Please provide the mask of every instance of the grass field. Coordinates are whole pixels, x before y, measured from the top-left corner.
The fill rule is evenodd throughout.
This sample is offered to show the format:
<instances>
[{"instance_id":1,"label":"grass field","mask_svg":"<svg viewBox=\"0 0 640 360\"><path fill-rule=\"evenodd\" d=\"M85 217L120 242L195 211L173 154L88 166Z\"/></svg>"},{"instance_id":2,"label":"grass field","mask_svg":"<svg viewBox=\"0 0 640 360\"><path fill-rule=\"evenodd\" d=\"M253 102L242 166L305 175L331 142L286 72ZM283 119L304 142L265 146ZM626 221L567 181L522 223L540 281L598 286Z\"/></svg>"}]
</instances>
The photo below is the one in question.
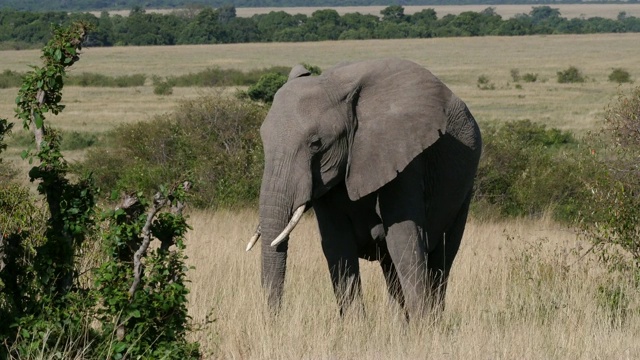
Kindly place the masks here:
<instances>
[{"instance_id":1,"label":"grass field","mask_svg":"<svg viewBox=\"0 0 640 360\"><path fill-rule=\"evenodd\" d=\"M292 235L283 309L277 319L266 314L259 282L260 251L245 253L244 247L258 219L253 211L239 213L196 213L191 218L194 228L188 238L190 262L197 268L191 273L191 314L195 321L203 321L209 312L216 321L209 328L193 335L210 352L206 358L251 359L622 359L639 358L640 350L637 335L640 330L640 314L636 311L624 312L602 298L598 289L618 282L632 309L638 309L640 298L635 289L606 274L590 256L579 258L588 249L572 232L548 221L489 223L470 221L451 276L446 309L440 321L406 324L401 320L394 305L387 302L386 288L378 265L361 260L366 316L339 319L326 265L321 251L314 219L308 216Z\"/></svg>"},{"instance_id":2,"label":"grass field","mask_svg":"<svg viewBox=\"0 0 640 360\"><path fill-rule=\"evenodd\" d=\"M616 18L620 12L624 11L630 16L640 16L640 4L552 4L551 7L560 11L562 17L571 18L588 18L593 17ZM439 18L449 14L456 15L466 11L480 12L488 7L494 7L496 12L504 18L510 18L518 14L528 14L534 5L490 5L441 5L419 6L404 6L405 14L413 14L432 7L436 12ZM274 11L283 11L292 14L303 14L310 16L315 10L330 8L328 7L280 7L276 8L236 8L237 16L248 17L258 14L264 14ZM385 6L346 7L330 7L342 15L357 12L364 14L369 14L380 16L380 12ZM147 9L148 12L169 13L176 9ZM111 11L110 14L126 16L130 13L128 9L118 11ZM100 12L91 12L98 16Z\"/></svg>"},{"instance_id":3,"label":"grass field","mask_svg":"<svg viewBox=\"0 0 640 360\"><path fill-rule=\"evenodd\" d=\"M548 220L487 223L471 219L452 274L445 312L440 321L405 324L392 306L387 305L386 292L378 265L362 262L366 316L339 319L313 218L309 217L293 232L283 313L275 319L265 312L259 281L259 252L245 253L244 248L258 221L254 208L239 212L196 212L190 215L194 229L188 235L189 264L197 267L191 273L190 312L196 322L202 322L209 312L216 321L191 336L201 342L208 358L261 359L625 359L639 358L640 296L635 288L605 272L587 252L589 246L577 239L575 233ZM529 119L580 133L598 129L606 105L615 97L619 87L606 79L613 67L624 67L636 81L640 78L640 33L581 36L491 37L417 40L157 47L86 48L74 72L93 72L110 75L142 73L163 76L195 72L211 67L247 69L307 62L326 68L341 61L391 56L412 59L428 67L465 100L482 126L494 121ZM172 96L157 96L150 85L134 88L87 88L69 87L64 89L65 112L51 122L66 130L101 132L121 123L153 119L153 115L171 110L178 101L219 89L175 88ZM27 64L38 64L38 51L2 51L1 69L25 71ZM557 84L556 73L572 65L579 67L588 78L584 84ZM0 117L11 117L17 89L0 89ZM538 81L516 88L509 73L514 67L524 73L538 73ZM495 90L479 90L476 79L483 74L495 85ZM620 303L605 294L616 286L624 296ZM19 149L10 148L9 157L15 159ZM80 158L82 153L71 153L72 158ZM621 91L636 85L623 85Z\"/></svg>"},{"instance_id":4,"label":"grass field","mask_svg":"<svg viewBox=\"0 0 640 360\"><path fill-rule=\"evenodd\" d=\"M458 38L395 40L346 41L310 43L241 44L161 47L134 47L88 48L83 51L82 59L71 72L95 72L107 75L141 74L164 76L184 74L216 66L246 70L276 65L291 66L299 62L306 62L326 68L342 61L394 56L413 60L429 68L466 101L480 122L528 119L564 129L571 129L580 132L597 127L605 107L617 93L618 85L607 80L613 68L625 68L635 80L640 78L640 47L630 45L640 43L640 34L602 34L604 35ZM174 89L174 95L166 97L154 95L151 86L137 88L66 88L64 101L70 106L55 122L62 126L84 131L101 131L118 123L149 119L155 114L167 111L180 99L189 98L211 89ZM0 51L3 61L0 70L27 71L27 64L38 64L39 51ZM584 84L557 84L556 73L572 65L578 67L588 78ZM0 116L11 117L16 89L0 89ZM510 75L510 69L519 69L521 74L530 73L538 74L538 81L534 83L522 83L522 89L516 89ZM487 76L497 89L481 91L476 85L480 75Z\"/></svg>"}]
</instances>

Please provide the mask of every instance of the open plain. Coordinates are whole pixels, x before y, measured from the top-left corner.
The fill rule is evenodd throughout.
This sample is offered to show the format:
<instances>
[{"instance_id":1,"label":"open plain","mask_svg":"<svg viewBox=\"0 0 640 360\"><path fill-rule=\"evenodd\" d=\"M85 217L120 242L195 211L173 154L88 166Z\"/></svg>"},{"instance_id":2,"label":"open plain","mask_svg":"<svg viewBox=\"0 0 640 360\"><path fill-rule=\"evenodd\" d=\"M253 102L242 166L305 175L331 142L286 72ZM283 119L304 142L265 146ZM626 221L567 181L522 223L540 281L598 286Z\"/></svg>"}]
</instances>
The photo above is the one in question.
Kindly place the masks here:
<instances>
[{"instance_id":1,"label":"open plain","mask_svg":"<svg viewBox=\"0 0 640 360\"><path fill-rule=\"evenodd\" d=\"M362 262L366 315L339 318L313 218L308 215L292 235L284 307L277 318L266 312L259 282L259 252L244 253L245 246L258 221L255 208L235 211L192 211L190 221L193 227L187 238L191 282L190 313L194 322L204 326L191 337L200 341L207 358L256 359L624 359L640 358L640 294L625 280L605 271L588 250L590 246L573 231L548 219L495 222L470 221L452 273L445 312L439 320L404 323L394 306L388 304L382 273L374 263ZM465 100L481 125L524 118L581 134L599 129L605 108L619 93L635 85L618 85L607 80L613 68L625 68L637 82L640 77L640 34L607 34L603 35L562 36L499 37L192 46L86 48L74 72L91 72L109 75L138 74L165 76L195 72L211 67L249 69L306 62L326 68L342 61L394 56L415 60L431 70ZM157 96L149 80L146 86L131 88L64 88L63 101L68 108L50 123L66 130L100 133L124 122L153 121L154 115L170 111L180 100L193 98L204 92L223 90L207 88L175 88L172 96ZM38 51L1 51L0 70L28 71L27 64L38 64ZM558 84L555 73L576 65L588 79L581 84ZM0 89L0 117L11 118L17 89ZM625 297L624 306L603 296L602 288L616 283ZM536 82L513 82L510 70L538 75ZM478 77L485 76L494 87L490 91L478 87ZM9 154L16 161L18 149L10 149Z\"/></svg>"}]
</instances>

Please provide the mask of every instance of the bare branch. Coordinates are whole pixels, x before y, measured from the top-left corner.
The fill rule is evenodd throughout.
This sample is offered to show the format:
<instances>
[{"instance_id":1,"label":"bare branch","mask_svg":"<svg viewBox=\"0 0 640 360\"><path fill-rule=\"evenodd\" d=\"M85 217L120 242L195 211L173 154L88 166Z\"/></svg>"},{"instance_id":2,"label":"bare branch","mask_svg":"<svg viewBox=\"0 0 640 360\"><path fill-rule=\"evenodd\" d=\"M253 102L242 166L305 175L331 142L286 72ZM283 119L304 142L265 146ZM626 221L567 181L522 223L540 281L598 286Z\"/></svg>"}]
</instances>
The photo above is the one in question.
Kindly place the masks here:
<instances>
[{"instance_id":1,"label":"bare branch","mask_svg":"<svg viewBox=\"0 0 640 360\"><path fill-rule=\"evenodd\" d=\"M142 231L143 240L139 249L134 253L134 280L129 290L129 296L132 298L139 285L142 273L141 262L141 258L146 252L151 241L151 227L153 220L162 207L163 207L169 203L168 199L164 198L162 194L159 192L154 195L153 204L147 214L147 219L143 228Z\"/></svg>"}]
</instances>

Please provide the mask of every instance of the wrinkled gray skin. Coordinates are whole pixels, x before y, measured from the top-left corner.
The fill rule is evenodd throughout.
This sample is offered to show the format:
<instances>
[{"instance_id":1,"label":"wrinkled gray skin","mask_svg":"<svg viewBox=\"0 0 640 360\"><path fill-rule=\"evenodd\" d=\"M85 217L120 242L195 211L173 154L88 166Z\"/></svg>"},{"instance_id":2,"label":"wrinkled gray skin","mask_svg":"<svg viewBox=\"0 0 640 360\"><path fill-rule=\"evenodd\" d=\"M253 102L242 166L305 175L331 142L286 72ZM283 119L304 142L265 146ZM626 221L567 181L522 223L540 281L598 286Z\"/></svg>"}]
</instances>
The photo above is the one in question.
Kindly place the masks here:
<instances>
[{"instance_id":1,"label":"wrinkled gray skin","mask_svg":"<svg viewBox=\"0 0 640 360\"><path fill-rule=\"evenodd\" d=\"M476 122L464 103L430 72L415 63L397 59L384 59L339 65L314 78L299 65L293 69L286 84L277 92L272 107L261 128L265 157L265 166L260 195L260 221L262 236L262 284L267 293L269 306L277 311L281 304L286 266L288 239L276 247L269 245L284 229L296 208L302 205L314 207L333 286L341 312L362 295L358 258L379 261L391 296L400 302L409 317L420 317L434 306L443 307L446 282L464 231L474 179L481 151L481 135Z\"/></svg>"}]
</instances>

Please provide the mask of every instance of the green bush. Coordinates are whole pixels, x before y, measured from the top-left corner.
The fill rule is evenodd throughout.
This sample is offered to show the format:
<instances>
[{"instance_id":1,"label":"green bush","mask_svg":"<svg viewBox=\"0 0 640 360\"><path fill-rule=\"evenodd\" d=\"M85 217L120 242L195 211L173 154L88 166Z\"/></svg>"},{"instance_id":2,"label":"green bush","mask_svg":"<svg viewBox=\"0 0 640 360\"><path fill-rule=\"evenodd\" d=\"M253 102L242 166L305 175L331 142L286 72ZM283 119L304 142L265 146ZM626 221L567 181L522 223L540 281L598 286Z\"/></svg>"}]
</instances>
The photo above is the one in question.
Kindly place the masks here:
<instances>
[{"instance_id":1,"label":"green bush","mask_svg":"<svg viewBox=\"0 0 640 360\"><path fill-rule=\"evenodd\" d=\"M287 73L277 72L270 72L261 76L257 83L251 85L246 92L240 91L236 96L241 99L248 98L256 101L260 101L266 103L272 103L276 92L286 83L288 78ZM301 64L313 75L320 75L322 71L318 66L311 65L306 63Z\"/></svg>"},{"instance_id":2,"label":"green bush","mask_svg":"<svg viewBox=\"0 0 640 360\"><path fill-rule=\"evenodd\" d=\"M519 69L513 68L515 69L511 69L510 72L511 77L514 82L519 82L521 78Z\"/></svg>"},{"instance_id":3,"label":"green bush","mask_svg":"<svg viewBox=\"0 0 640 360\"><path fill-rule=\"evenodd\" d=\"M274 97L279 88L283 86L287 81L287 76L277 73L270 73L263 75L257 83L249 87L246 93L249 98L255 101L261 101L267 103L273 102Z\"/></svg>"},{"instance_id":4,"label":"green bush","mask_svg":"<svg viewBox=\"0 0 640 360\"><path fill-rule=\"evenodd\" d=\"M538 74L536 73L527 73L522 76L522 80L529 83L532 82L536 82L538 78Z\"/></svg>"},{"instance_id":5,"label":"green bush","mask_svg":"<svg viewBox=\"0 0 640 360\"><path fill-rule=\"evenodd\" d=\"M607 109L605 116L605 126L597 135L589 138L597 150L590 160L602 169L598 176L586 179L590 192L590 207L583 214L581 223L584 236L593 242L595 250L605 264L609 265L612 270L620 271L632 277L636 286L640 286L640 207L640 169L637 164L640 153L640 86L626 94L620 94L619 99Z\"/></svg>"},{"instance_id":6,"label":"green bush","mask_svg":"<svg viewBox=\"0 0 640 360\"><path fill-rule=\"evenodd\" d=\"M169 95L173 94L173 86L167 81L159 81L154 83L154 94L159 95Z\"/></svg>"},{"instance_id":7,"label":"green bush","mask_svg":"<svg viewBox=\"0 0 640 360\"><path fill-rule=\"evenodd\" d=\"M584 170L580 168L574 160L572 154L578 146L577 140L569 133L552 128L548 129L543 125L534 123L528 120L506 122L500 127L483 127L483 155L479 166L476 185L474 211L478 217L531 216L540 216L551 209L555 218L562 221L571 221L582 207L586 195L580 179Z\"/></svg>"},{"instance_id":8,"label":"green bush","mask_svg":"<svg viewBox=\"0 0 640 360\"><path fill-rule=\"evenodd\" d=\"M94 87L130 87L143 86L146 80L146 76L142 74L125 75L113 77L101 74L84 72L84 73L77 75L70 75L65 83L71 86Z\"/></svg>"},{"instance_id":9,"label":"green bush","mask_svg":"<svg viewBox=\"0 0 640 360\"><path fill-rule=\"evenodd\" d=\"M189 174L194 183L192 204L198 207L235 206L253 203L258 196L263 163L262 149L259 134L259 129L267 109L256 103L240 100L220 94L214 94L183 102L174 112L156 117L153 122L141 122L121 126L105 136L105 147L89 149L86 160L76 166L78 172L92 171L98 185L102 188L130 191L141 189L150 195L158 184L174 182Z\"/></svg>"},{"instance_id":10,"label":"green bush","mask_svg":"<svg viewBox=\"0 0 640 360\"><path fill-rule=\"evenodd\" d=\"M632 82L630 76L629 72L624 69L620 68L614 68L608 77L609 81L619 83L628 83Z\"/></svg>"},{"instance_id":11,"label":"green bush","mask_svg":"<svg viewBox=\"0 0 640 360\"><path fill-rule=\"evenodd\" d=\"M98 141L98 135L94 133L72 131L72 132L65 133L62 135L61 150L79 150L91 147L95 145Z\"/></svg>"},{"instance_id":12,"label":"green bush","mask_svg":"<svg viewBox=\"0 0 640 360\"><path fill-rule=\"evenodd\" d=\"M4 70L0 75L0 89L11 88L16 88L21 86L22 82L22 78L23 74L9 70Z\"/></svg>"},{"instance_id":13,"label":"green bush","mask_svg":"<svg viewBox=\"0 0 640 360\"><path fill-rule=\"evenodd\" d=\"M579 69L574 66L570 66L568 69L561 71L557 72L557 79L558 83L581 83L585 81L585 77Z\"/></svg>"},{"instance_id":14,"label":"green bush","mask_svg":"<svg viewBox=\"0 0 640 360\"><path fill-rule=\"evenodd\" d=\"M482 90L494 90L496 86L492 83L488 77L484 75L480 75L477 80L477 87Z\"/></svg>"},{"instance_id":15,"label":"green bush","mask_svg":"<svg viewBox=\"0 0 640 360\"><path fill-rule=\"evenodd\" d=\"M191 73L184 75L167 77L166 81L177 87L187 87L198 86L203 87L226 86L248 86L257 83L262 76L269 73L278 73L284 75L288 74L289 69L285 67L276 66L264 69L256 69L245 72L234 69L221 69L217 67L206 69L197 73Z\"/></svg>"},{"instance_id":16,"label":"green bush","mask_svg":"<svg viewBox=\"0 0 640 360\"><path fill-rule=\"evenodd\" d=\"M24 76L23 83L18 92L16 113L39 140L34 149L26 150L22 155L35 165L29 171L30 180L36 183L39 199L32 198L28 190L16 185L0 183L0 331L0 359L77 358L114 359L135 358L200 359L199 344L187 341L186 335L190 328L186 307L187 286L184 247L184 234L189 228L182 214L186 193L191 188L188 180L168 188L162 187L148 203L141 194L127 195L118 207L100 219L96 203L98 191L89 175L69 180L68 165L61 154L61 134L47 125L46 113L62 111L64 107L60 105L65 69L79 60L78 53L91 25L79 21L67 28L54 28L54 36L43 49L44 67L35 67ZM91 280L80 259L97 252L105 258ZM12 128L5 119L0 119L0 151L4 150L4 135ZM103 228L103 251L95 251L97 227ZM147 249L153 240L160 244Z\"/></svg>"}]
</instances>

